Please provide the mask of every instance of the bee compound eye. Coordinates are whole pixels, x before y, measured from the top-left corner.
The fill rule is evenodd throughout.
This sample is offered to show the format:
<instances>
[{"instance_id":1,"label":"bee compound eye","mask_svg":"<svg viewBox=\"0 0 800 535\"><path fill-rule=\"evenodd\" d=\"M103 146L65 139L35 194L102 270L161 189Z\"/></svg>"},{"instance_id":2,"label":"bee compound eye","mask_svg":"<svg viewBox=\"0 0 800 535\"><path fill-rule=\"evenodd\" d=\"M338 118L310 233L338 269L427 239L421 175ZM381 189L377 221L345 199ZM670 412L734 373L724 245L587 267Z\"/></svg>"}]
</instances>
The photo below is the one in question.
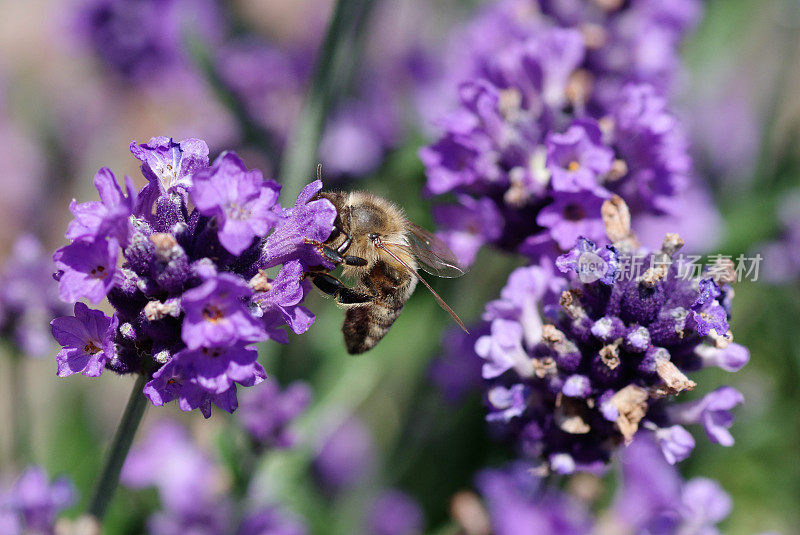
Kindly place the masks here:
<instances>
[{"instance_id":1,"label":"bee compound eye","mask_svg":"<svg viewBox=\"0 0 800 535\"><path fill-rule=\"evenodd\" d=\"M375 233L370 233L369 235L368 233L368 238L373 241L379 239L379 234Z\"/></svg>"}]
</instances>

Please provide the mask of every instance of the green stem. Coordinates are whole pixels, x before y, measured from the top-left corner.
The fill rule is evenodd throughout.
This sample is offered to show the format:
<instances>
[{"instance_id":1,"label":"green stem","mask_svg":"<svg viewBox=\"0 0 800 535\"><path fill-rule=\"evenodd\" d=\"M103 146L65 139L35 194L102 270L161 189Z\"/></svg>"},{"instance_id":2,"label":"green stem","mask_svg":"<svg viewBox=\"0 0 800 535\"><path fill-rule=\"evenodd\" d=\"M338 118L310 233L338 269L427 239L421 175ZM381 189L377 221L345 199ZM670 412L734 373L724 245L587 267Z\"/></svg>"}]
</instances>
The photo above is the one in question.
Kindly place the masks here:
<instances>
[{"instance_id":1,"label":"green stem","mask_svg":"<svg viewBox=\"0 0 800 535\"><path fill-rule=\"evenodd\" d=\"M119 482L120 473L136 432L144 414L148 402L142 392L146 381L145 376L140 375L137 379L118 427L94 491L88 512L100 521L102 521Z\"/></svg>"},{"instance_id":2,"label":"green stem","mask_svg":"<svg viewBox=\"0 0 800 535\"><path fill-rule=\"evenodd\" d=\"M21 467L25 466L31 458L31 445L29 433L29 425L30 421L25 384L23 355L15 351L11 356L10 391L13 408L11 412L11 427L13 435L13 459Z\"/></svg>"},{"instance_id":3,"label":"green stem","mask_svg":"<svg viewBox=\"0 0 800 535\"><path fill-rule=\"evenodd\" d=\"M333 100L346 84L347 69L341 68L349 61L355 61L354 57L347 58L349 47L348 42L364 21L367 11L375 0L337 0L315 67L310 86L303 110L296 125L282 162L281 173L284 194L289 198L295 197L300 191L305 183L311 180L317 161L317 152L326 115Z\"/></svg>"}]
</instances>

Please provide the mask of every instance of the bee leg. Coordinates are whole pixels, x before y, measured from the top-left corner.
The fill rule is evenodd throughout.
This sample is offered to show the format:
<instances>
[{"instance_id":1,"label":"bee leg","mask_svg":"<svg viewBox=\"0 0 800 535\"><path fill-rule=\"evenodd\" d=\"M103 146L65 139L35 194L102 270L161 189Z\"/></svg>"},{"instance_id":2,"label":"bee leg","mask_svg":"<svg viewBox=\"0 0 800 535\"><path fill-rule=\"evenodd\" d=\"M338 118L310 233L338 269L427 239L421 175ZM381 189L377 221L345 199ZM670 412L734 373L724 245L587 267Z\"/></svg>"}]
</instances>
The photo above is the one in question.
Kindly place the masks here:
<instances>
[{"instance_id":1,"label":"bee leg","mask_svg":"<svg viewBox=\"0 0 800 535\"><path fill-rule=\"evenodd\" d=\"M343 255L338 251L326 246L321 246L321 252L327 259L336 264L341 264L343 263L352 266L364 266L368 264L367 260L360 257L349 255Z\"/></svg>"},{"instance_id":2,"label":"bee leg","mask_svg":"<svg viewBox=\"0 0 800 535\"><path fill-rule=\"evenodd\" d=\"M325 293L334 297L338 303L345 305L350 305L366 303L370 302L374 300L374 296L363 293L348 287L340 280L326 273L319 273L317 274L311 274L312 281L316 287Z\"/></svg>"},{"instance_id":3,"label":"bee leg","mask_svg":"<svg viewBox=\"0 0 800 535\"><path fill-rule=\"evenodd\" d=\"M335 264L339 264L344 263L344 257L340 253L333 249L327 246L322 245L319 249L322 255Z\"/></svg>"},{"instance_id":4,"label":"bee leg","mask_svg":"<svg viewBox=\"0 0 800 535\"><path fill-rule=\"evenodd\" d=\"M344 254L350 246L352 242L352 238L348 235L342 231L342 232L345 236L345 240L337 247L336 251L341 254Z\"/></svg>"},{"instance_id":5,"label":"bee leg","mask_svg":"<svg viewBox=\"0 0 800 535\"><path fill-rule=\"evenodd\" d=\"M369 262L365 259L357 256L347 255L343 257L343 259L345 264L352 266L366 266Z\"/></svg>"}]
</instances>

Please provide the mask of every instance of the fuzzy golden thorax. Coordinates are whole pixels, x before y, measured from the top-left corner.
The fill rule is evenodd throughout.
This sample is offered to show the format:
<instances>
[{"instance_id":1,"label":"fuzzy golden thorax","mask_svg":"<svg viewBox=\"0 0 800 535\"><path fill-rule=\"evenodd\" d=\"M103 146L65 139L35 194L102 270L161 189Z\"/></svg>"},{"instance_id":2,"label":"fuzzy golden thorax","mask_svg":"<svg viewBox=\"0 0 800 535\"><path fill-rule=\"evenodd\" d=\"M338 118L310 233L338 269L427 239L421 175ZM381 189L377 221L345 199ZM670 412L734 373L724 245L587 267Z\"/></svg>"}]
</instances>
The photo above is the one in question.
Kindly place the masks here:
<instances>
[{"instance_id":1,"label":"fuzzy golden thorax","mask_svg":"<svg viewBox=\"0 0 800 535\"><path fill-rule=\"evenodd\" d=\"M383 243L408 244L406 222L403 211L393 203L370 193L358 191L344 194L335 200L339 201L337 208L344 232L351 237L352 243L348 249L347 254L364 258L368 263L366 267L346 267L344 271L345 276L356 276L361 272L370 270L377 262L382 261L390 265L397 265L396 261L384 251L375 246L373 240L376 235ZM416 268L415 259L410 255L401 252L397 255L412 268Z\"/></svg>"}]
</instances>

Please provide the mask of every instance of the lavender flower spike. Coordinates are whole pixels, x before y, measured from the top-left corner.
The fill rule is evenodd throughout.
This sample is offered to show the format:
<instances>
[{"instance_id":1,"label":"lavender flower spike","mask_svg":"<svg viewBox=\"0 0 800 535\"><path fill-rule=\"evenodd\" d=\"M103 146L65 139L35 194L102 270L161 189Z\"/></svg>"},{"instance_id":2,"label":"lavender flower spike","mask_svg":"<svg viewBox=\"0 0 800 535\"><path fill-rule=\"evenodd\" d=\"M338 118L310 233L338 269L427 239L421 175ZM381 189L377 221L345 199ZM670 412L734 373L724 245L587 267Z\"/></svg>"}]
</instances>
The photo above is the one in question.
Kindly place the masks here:
<instances>
[{"instance_id":1,"label":"lavender flower spike","mask_svg":"<svg viewBox=\"0 0 800 535\"><path fill-rule=\"evenodd\" d=\"M654 432L666 459L672 464L688 457L694 446L694 440L681 425L702 423L713 442L732 445L730 409L742 401L741 394L726 386L698 401L676 406L669 398L697 386L687 375L703 364L716 365L721 362L727 369L739 369L747 354L734 346L729 360L717 353L730 337L721 288L709 278L692 281L679 275L681 267L674 255L684 243L676 234L667 234L660 249L640 258L646 268L635 274L632 262L635 239L629 228L625 204L617 197L604 203L602 210L608 236L615 236L615 244L600 249L587 239L580 239L573 250L559 257L555 264L563 272L578 272L571 282L550 283L539 266L520 269L543 274L538 284L520 285L514 272L500 300L487 303L484 319L491 321L491 332L477 340L474 351L487 361L483 367L489 410L487 419L501 432L516 440L519 451L554 472L567 473L578 470L597 470L608 462L618 443L630 443L641 427ZM517 303L544 302L543 313ZM588 263L594 267L587 272L581 268Z\"/></svg>"},{"instance_id":2,"label":"lavender flower spike","mask_svg":"<svg viewBox=\"0 0 800 535\"><path fill-rule=\"evenodd\" d=\"M311 286L303 280L306 269L327 263L313 243L325 241L331 232L336 211L330 201L312 198L323 185L316 181L305 188L292 208L282 210L277 202L279 187L274 181L265 181L258 170L248 170L235 153L224 153L209 168L207 144L194 138L178 142L162 136L144 144L131 143L131 152L142 162L141 171L149 183L136 194L129 179L125 196L109 170L102 169L94 179L103 202L73 204L74 219L67 236L72 242L55 253L60 298L71 302L85 297L96 303L106 298L115 312L111 318L76 303L75 316L55 319L52 332L63 347L58 357L60 376L79 372L96 377L105 367L119 374L143 375L144 394L157 406L175 399L183 410L199 409L208 418L214 404L232 413L238 405L237 386L251 387L263 381L267 373L256 361L256 351L250 344L266 340L287 342L286 327L299 334L310 328L315 316L301 305ZM268 279L264 269L283 264L276 280Z\"/></svg>"}]
</instances>

